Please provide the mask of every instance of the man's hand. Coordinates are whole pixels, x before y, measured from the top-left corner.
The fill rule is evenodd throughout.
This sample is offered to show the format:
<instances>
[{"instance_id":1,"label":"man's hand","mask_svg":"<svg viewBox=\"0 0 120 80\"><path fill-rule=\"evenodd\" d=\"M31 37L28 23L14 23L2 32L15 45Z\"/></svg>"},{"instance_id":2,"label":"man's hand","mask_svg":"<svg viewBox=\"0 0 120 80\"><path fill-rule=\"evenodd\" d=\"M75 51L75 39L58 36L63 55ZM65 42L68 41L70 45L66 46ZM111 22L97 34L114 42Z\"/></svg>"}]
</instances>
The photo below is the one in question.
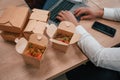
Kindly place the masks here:
<instances>
[{"instance_id":1,"label":"man's hand","mask_svg":"<svg viewBox=\"0 0 120 80\"><path fill-rule=\"evenodd\" d=\"M74 15L77 17L81 16L81 19L90 19L99 18L97 17L102 18L103 14L104 11L102 9L95 11L94 12L91 8L81 7L82 8L78 8L74 11Z\"/></svg>"},{"instance_id":2,"label":"man's hand","mask_svg":"<svg viewBox=\"0 0 120 80\"><path fill-rule=\"evenodd\" d=\"M69 11L63 11L59 12L57 17L56 18L61 21L69 21L76 25L77 27L78 23L77 20L73 14Z\"/></svg>"}]
</instances>

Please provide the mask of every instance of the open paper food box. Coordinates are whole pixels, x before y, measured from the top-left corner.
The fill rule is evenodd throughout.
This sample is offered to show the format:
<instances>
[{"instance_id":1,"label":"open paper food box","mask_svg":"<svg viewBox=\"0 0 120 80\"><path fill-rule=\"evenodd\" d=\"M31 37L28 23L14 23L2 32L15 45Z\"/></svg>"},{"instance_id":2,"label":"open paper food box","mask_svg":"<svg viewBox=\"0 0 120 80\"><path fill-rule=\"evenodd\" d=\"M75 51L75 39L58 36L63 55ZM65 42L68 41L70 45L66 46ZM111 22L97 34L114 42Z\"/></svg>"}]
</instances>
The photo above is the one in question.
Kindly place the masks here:
<instances>
[{"instance_id":1,"label":"open paper food box","mask_svg":"<svg viewBox=\"0 0 120 80\"><path fill-rule=\"evenodd\" d=\"M23 33L26 39L29 39L29 36L34 33L37 33L44 34L44 31L46 27L48 24L47 23L49 16L49 11L37 9L33 9L32 11L33 11L31 14L30 19L29 17L29 21Z\"/></svg>"},{"instance_id":2,"label":"open paper food box","mask_svg":"<svg viewBox=\"0 0 120 80\"><path fill-rule=\"evenodd\" d=\"M48 40L46 36L39 34L32 34L30 37L29 41L28 41L24 38L22 38L18 40L17 39L16 51L22 55L24 60L27 64L31 64L30 65L35 67L38 68L40 67L40 61L42 60L43 56L43 55L45 52L47 48L48 42Z\"/></svg>"},{"instance_id":3,"label":"open paper food box","mask_svg":"<svg viewBox=\"0 0 120 80\"><path fill-rule=\"evenodd\" d=\"M11 6L13 7L9 7L5 10L0 19L0 30L4 31L2 33L2 37L6 40L10 41L14 41L15 37L18 37L22 31L25 27L26 23L27 23L30 12L29 14L29 8L25 7L17 7L13 6L15 7Z\"/></svg>"},{"instance_id":4,"label":"open paper food box","mask_svg":"<svg viewBox=\"0 0 120 80\"><path fill-rule=\"evenodd\" d=\"M66 52L66 51L69 47L70 45L76 43L80 38L80 34L75 33L75 25L73 23L66 21L62 21L57 28L54 24L51 24L51 25L47 27L47 33L50 38L51 43L52 41L52 46L57 49L62 50L60 51Z\"/></svg>"}]
</instances>

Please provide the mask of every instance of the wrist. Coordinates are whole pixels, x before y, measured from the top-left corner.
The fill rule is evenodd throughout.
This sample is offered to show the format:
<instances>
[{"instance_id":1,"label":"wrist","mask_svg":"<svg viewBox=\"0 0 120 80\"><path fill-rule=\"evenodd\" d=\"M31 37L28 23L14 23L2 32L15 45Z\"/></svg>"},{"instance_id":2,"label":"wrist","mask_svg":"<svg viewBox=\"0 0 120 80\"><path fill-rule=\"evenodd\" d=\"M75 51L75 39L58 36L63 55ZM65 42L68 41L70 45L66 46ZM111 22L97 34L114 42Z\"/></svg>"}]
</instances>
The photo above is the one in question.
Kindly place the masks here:
<instances>
[{"instance_id":1,"label":"wrist","mask_svg":"<svg viewBox=\"0 0 120 80\"><path fill-rule=\"evenodd\" d=\"M101 9L97 11L97 16L98 18L102 18L104 13L104 11L105 10Z\"/></svg>"}]
</instances>

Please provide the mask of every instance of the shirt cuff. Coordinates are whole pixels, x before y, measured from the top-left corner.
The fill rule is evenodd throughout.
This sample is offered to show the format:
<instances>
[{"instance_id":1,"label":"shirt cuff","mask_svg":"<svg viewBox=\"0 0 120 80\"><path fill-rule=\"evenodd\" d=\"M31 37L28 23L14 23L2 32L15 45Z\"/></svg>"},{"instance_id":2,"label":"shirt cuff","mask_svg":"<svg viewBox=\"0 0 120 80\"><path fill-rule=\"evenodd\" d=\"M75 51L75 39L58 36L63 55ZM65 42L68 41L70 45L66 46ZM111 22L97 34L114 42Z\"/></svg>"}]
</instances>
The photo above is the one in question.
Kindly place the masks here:
<instances>
[{"instance_id":1,"label":"shirt cuff","mask_svg":"<svg viewBox=\"0 0 120 80\"><path fill-rule=\"evenodd\" d=\"M76 33L83 35L84 34L89 33L80 25L79 24L76 28Z\"/></svg>"},{"instance_id":2,"label":"shirt cuff","mask_svg":"<svg viewBox=\"0 0 120 80\"><path fill-rule=\"evenodd\" d=\"M104 13L103 18L113 20L114 18L114 10L111 8L104 8Z\"/></svg>"}]
</instances>

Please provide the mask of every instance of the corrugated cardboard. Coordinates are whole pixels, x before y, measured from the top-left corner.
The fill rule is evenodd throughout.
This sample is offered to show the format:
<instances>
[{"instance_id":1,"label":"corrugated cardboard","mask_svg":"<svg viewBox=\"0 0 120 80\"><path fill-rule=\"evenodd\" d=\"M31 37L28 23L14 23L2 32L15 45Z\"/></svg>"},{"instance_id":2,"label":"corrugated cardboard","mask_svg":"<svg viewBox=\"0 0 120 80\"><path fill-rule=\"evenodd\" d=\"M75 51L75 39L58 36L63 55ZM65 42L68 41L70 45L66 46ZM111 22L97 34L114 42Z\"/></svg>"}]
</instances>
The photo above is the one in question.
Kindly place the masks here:
<instances>
[{"instance_id":1,"label":"corrugated cardboard","mask_svg":"<svg viewBox=\"0 0 120 80\"><path fill-rule=\"evenodd\" d=\"M25 7L10 7L6 9L0 19L0 30L6 31L10 32L19 33L24 29L27 19L28 21L29 12L29 8Z\"/></svg>"},{"instance_id":2,"label":"corrugated cardboard","mask_svg":"<svg viewBox=\"0 0 120 80\"><path fill-rule=\"evenodd\" d=\"M27 64L29 64L37 68L41 67L40 66L40 62L42 59L45 52L47 48L48 42L48 40L46 36L39 34L32 34L30 37L29 41L25 40L25 38L21 38L18 42L16 46L16 48L17 52L22 54L23 58ZM32 56L30 56L26 55L26 54L29 49L30 44L34 45L33 46L34 51L35 53L35 49L43 49L44 51L42 55L42 58L39 59Z\"/></svg>"},{"instance_id":3,"label":"corrugated cardboard","mask_svg":"<svg viewBox=\"0 0 120 80\"><path fill-rule=\"evenodd\" d=\"M29 39L29 36L34 33L38 33L43 34L47 25L49 25L45 22L47 22L49 15L49 11L37 9L33 9L33 11L29 19L29 21L23 33L24 33L25 38L28 39Z\"/></svg>"},{"instance_id":4,"label":"corrugated cardboard","mask_svg":"<svg viewBox=\"0 0 120 80\"><path fill-rule=\"evenodd\" d=\"M76 34L75 31L75 25L72 23L67 21L63 21L59 24L58 29L57 26L56 28L54 24L53 26L53 24L48 27L47 28L47 33L50 38L50 40L52 43L52 45L53 47L58 49L64 52L66 52L66 51L69 46L70 45L76 43L80 38L80 34ZM60 33L67 36L71 36L71 38L68 43L62 42L55 39L55 36L59 33Z\"/></svg>"}]
</instances>

